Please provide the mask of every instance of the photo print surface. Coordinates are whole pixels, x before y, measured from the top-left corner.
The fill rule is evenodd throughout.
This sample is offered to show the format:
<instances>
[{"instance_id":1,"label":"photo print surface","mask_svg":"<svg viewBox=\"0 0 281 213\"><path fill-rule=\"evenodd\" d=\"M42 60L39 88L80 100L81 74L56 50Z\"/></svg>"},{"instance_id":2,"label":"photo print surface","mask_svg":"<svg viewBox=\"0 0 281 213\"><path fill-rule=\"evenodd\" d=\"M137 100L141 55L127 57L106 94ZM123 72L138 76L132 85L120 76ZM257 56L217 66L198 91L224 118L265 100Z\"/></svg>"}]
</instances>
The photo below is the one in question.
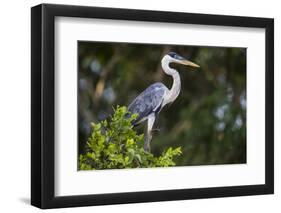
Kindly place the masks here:
<instances>
[{"instance_id":1,"label":"photo print surface","mask_svg":"<svg viewBox=\"0 0 281 213\"><path fill-rule=\"evenodd\" d=\"M82 41L78 41L78 151L78 170L116 169L203 165L240 164L246 163L246 48L190 46L176 45L167 45Z\"/></svg>"}]
</instances>

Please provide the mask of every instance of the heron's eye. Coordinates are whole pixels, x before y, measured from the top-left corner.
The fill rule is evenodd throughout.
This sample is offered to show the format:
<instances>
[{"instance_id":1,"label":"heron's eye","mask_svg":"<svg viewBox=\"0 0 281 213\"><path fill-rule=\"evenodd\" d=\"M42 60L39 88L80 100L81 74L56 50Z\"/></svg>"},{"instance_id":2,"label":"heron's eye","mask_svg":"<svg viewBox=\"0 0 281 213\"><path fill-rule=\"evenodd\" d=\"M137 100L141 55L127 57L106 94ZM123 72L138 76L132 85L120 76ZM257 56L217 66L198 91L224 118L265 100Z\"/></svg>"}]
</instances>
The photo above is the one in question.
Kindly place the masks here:
<instances>
[{"instance_id":1,"label":"heron's eye","mask_svg":"<svg viewBox=\"0 0 281 213\"><path fill-rule=\"evenodd\" d=\"M168 55L173 58L178 60L182 60L184 58L182 57L176 53L174 52L169 52Z\"/></svg>"},{"instance_id":2,"label":"heron's eye","mask_svg":"<svg viewBox=\"0 0 281 213\"><path fill-rule=\"evenodd\" d=\"M182 60L184 58L178 55L174 55L176 56L174 58L178 60Z\"/></svg>"},{"instance_id":3,"label":"heron's eye","mask_svg":"<svg viewBox=\"0 0 281 213\"><path fill-rule=\"evenodd\" d=\"M168 55L173 58L176 58L177 54L174 52L169 52Z\"/></svg>"}]
</instances>

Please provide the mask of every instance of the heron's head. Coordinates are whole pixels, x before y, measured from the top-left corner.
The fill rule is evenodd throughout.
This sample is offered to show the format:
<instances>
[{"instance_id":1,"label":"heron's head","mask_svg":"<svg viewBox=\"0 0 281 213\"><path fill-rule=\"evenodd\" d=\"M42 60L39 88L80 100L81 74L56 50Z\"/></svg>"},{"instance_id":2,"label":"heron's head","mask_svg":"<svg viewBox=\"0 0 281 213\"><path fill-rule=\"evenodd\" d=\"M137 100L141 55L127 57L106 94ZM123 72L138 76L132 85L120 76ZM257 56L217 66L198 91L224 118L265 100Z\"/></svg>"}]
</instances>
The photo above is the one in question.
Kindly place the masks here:
<instances>
[{"instance_id":1,"label":"heron's head","mask_svg":"<svg viewBox=\"0 0 281 213\"><path fill-rule=\"evenodd\" d=\"M195 68L199 68L200 66L188 60L174 52L169 52L168 54L164 56L163 60L167 61L167 63L174 63L181 64L191 67Z\"/></svg>"}]
</instances>

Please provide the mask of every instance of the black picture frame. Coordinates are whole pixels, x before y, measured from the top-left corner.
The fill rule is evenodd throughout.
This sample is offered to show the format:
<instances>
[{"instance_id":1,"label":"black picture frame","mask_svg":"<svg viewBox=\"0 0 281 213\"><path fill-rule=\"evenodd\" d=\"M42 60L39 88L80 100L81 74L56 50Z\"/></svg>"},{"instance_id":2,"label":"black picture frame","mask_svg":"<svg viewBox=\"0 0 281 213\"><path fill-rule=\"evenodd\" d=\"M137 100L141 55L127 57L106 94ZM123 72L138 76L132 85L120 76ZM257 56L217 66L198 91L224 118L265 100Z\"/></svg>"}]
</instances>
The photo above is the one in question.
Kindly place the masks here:
<instances>
[{"instance_id":1,"label":"black picture frame","mask_svg":"<svg viewBox=\"0 0 281 213\"><path fill-rule=\"evenodd\" d=\"M219 197L270 194L274 193L274 83L274 20L269 18L261 18L215 15L154 11L119 9L79 6L73 6L46 4L42 4L31 8L31 204L43 209L50 208L69 207L127 203L162 201L204 198L214 198ZM152 22L161 22L191 24L246 27L255 28L264 28L266 33L265 63L265 68L266 76L265 80L266 86L266 108L265 165L265 184L257 185L235 186L216 187L212 188L187 189L156 191L105 194L64 196L56 197L54 194L55 185L54 156L55 105L54 70L55 49L54 44L54 21L57 16L68 17L93 18L120 20L126 20Z\"/></svg>"}]
</instances>

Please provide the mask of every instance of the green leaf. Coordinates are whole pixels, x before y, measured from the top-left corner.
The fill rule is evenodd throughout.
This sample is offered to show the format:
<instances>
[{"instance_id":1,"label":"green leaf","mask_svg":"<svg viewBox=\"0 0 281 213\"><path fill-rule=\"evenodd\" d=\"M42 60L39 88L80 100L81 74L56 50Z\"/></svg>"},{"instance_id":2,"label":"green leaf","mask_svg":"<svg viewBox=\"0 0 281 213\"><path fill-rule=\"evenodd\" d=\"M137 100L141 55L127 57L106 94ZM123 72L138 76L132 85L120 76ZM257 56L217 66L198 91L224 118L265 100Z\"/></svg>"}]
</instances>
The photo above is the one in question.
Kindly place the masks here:
<instances>
[{"instance_id":1,"label":"green leaf","mask_svg":"<svg viewBox=\"0 0 281 213\"><path fill-rule=\"evenodd\" d=\"M131 121L137 118L138 114L131 114L128 112L126 107L118 107L114 109L114 115L108 120L104 120L97 124L91 123L92 131L90 136L86 144L85 150L89 150L86 153L79 156L79 169L82 170L107 169L124 168L137 168L160 167L175 166L176 164L174 158L182 154L180 146L174 149L170 147L159 156L154 156L152 153L144 151L143 147L144 141L144 134L138 134L132 127ZM131 116L128 118L128 114Z\"/></svg>"}]
</instances>

